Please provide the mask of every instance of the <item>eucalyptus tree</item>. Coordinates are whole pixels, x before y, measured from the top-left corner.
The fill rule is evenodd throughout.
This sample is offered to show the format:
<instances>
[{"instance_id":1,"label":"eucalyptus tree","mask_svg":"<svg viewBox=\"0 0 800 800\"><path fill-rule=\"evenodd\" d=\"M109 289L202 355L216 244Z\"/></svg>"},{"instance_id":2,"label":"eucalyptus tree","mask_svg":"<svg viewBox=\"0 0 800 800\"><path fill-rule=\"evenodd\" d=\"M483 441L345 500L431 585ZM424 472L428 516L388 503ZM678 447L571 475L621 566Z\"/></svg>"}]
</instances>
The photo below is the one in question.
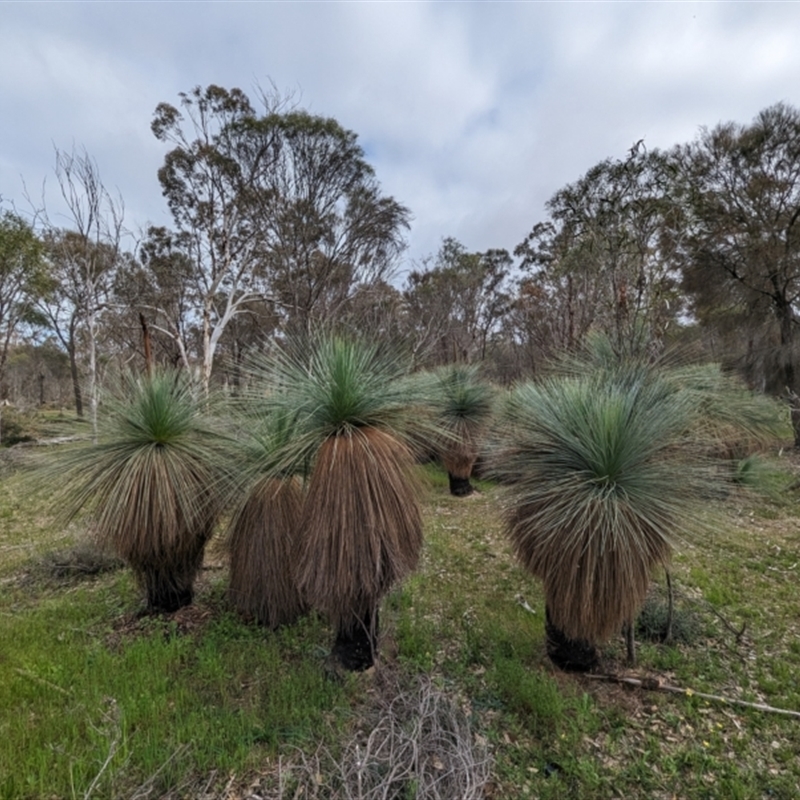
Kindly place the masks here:
<instances>
[{"instance_id":1,"label":"eucalyptus tree","mask_svg":"<svg viewBox=\"0 0 800 800\"><path fill-rule=\"evenodd\" d=\"M121 198L113 196L102 182L97 164L85 150L68 152L56 150L56 175L67 214L68 227L62 228L53 224L45 209L43 216L47 254L53 266L53 290L40 307L70 356L77 413L82 414L83 400L76 355L76 342L79 331L85 337L90 417L93 439L97 439L97 413L99 390L98 361L98 342L101 314L107 305L113 274L122 257L124 206Z\"/></svg>"},{"instance_id":2,"label":"eucalyptus tree","mask_svg":"<svg viewBox=\"0 0 800 800\"><path fill-rule=\"evenodd\" d=\"M470 253L457 239L447 237L435 258L409 274L404 292L407 333L417 361L433 366L453 362L469 363L485 360L489 354L492 337L509 308L510 299L506 285L512 262L509 254L503 250Z\"/></svg>"},{"instance_id":3,"label":"eucalyptus tree","mask_svg":"<svg viewBox=\"0 0 800 800\"><path fill-rule=\"evenodd\" d=\"M336 120L296 110L283 114L271 113L245 126L256 155L263 148L270 148L273 160L258 159L256 202L258 206L259 231L264 237L264 268L271 297L284 319L284 329L304 334L339 317L355 291L388 280L405 245L404 234L409 225L410 211L393 198L384 195L355 133L342 127Z\"/></svg>"},{"instance_id":4,"label":"eucalyptus tree","mask_svg":"<svg viewBox=\"0 0 800 800\"><path fill-rule=\"evenodd\" d=\"M514 253L522 259L521 267L528 272L520 288L520 300L531 300L542 294L546 299L547 317L555 348L576 346L591 328L608 332L620 352L649 349L657 353L664 345L667 330L680 315L683 306L678 266L673 254L678 245L678 229L671 223L677 213L673 163L659 151L647 152L639 142L624 160L606 159L593 167L577 181L559 190L546 204L550 219L536 224Z\"/></svg>"},{"instance_id":5,"label":"eucalyptus tree","mask_svg":"<svg viewBox=\"0 0 800 800\"><path fill-rule=\"evenodd\" d=\"M781 102L760 112L750 124L724 123L702 131L693 143L677 149L673 155L682 179L684 216L680 223L686 230L682 249L685 284L692 296L694 313L705 326L723 331L727 320L734 339L738 339L750 367L750 377L772 392L799 391L797 363L798 302L800 298L800 110ZM794 433L800 443L800 424Z\"/></svg>"},{"instance_id":6,"label":"eucalyptus tree","mask_svg":"<svg viewBox=\"0 0 800 800\"><path fill-rule=\"evenodd\" d=\"M200 335L198 315L196 311L193 281L194 265L187 252L185 237L178 236L163 227L150 227L138 248L137 257L129 260L118 269L114 278L113 293L119 311L121 334L125 339L129 349L137 349L142 340L142 325L145 325L153 341L153 358L158 363L181 365L187 370L191 370L199 350Z\"/></svg>"},{"instance_id":7,"label":"eucalyptus tree","mask_svg":"<svg viewBox=\"0 0 800 800\"><path fill-rule=\"evenodd\" d=\"M84 417L84 397L83 368L88 368L89 378L90 417L95 427L97 407L97 352L101 312L106 306L115 269L119 262L120 254L115 246L106 242L94 242L75 230L49 228L45 233L43 239L51 272L51 280L47 292L40 299L37 305L48 326L68 355L76 413L78 417ZM82 363L85 355L88 364Z\"/></svg>"},{"instance_id":8,"label":"eucalyptus tree","mask_svg":"<svg viewBox=\"0 0 800 800\"><path fill-rule=\"evenodd\" d=\"M216 351L228 324L254 301L271 303L284 329L310 330L312 325L334 317L357 286L386 276L404 246L403 233L408 226L409 211L390 197L383 196L355 135L333 120L290 108L287 101L277 96L262 95L263 113L258 112L241 90L209 86L181 94L180 109L164 102L157 107L151 128L159 140L172 145L158 176L175 223L176 232L194 266L192 288L201 330L202 385L208 390Z\"/></svg>"},{"instance_id":9,"label":"eucalyptus tree","mask_svg":"<svg viewBox=\"0 0 800 800\"><path fill-rule=\"evenodd\" d=\"M48 269L44 259L42 242L28 223L16 214L5 212L0 217L0 400L4 399L2 390L9 350L22 324L32 316L37 299L46 291L49 281Z\"/></svg>"},{"instance_id":10,"label":"eucalyptus tree","mask_svg":"<svg viewBox=\"0 0 800 800\"><path fill-rule=\"evenodd\" d=\"M241 90L212 85L180 94L180 109L168 103L159 103L150 128L158 140L173 145L157 175L176 227L176 236L193 266L191 277L193 299L201 333L201 373L203 387L208 394L215 353L219 340L228 324L244 303L263 291L257 268L262 242L253 211L253 197L256 190L256 176L261 160L274 161L268 145L254 152L247 148L247 158L242 158L242 132L256 116L255 108Z\"/></svg>"}]
</instances>

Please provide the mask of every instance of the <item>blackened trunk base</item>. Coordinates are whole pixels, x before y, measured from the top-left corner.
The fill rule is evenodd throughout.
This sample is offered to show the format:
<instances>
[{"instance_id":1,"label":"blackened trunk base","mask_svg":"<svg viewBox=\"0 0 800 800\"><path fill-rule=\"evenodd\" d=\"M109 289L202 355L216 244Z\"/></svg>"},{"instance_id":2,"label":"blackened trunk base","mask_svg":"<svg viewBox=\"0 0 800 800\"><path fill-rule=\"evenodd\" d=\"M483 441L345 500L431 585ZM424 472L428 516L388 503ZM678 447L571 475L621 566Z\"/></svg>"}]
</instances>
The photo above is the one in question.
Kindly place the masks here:
<instances>
[{"instance_id":1,"label":"blackened trunk base","mask_svg":"<svg viewBox=\"0 0 800 800\"><path fill-rule=\"evenodd\" d=\"M342 666L349 671L365 671L374 665L375 657L377 650L378 628L378 613L376 609L371 615L368 611L362 619L353 620L350 625L341 625L333 648L333 654Z\"/></svg>"},{"instance_id":2,"label":"blackened trunk base","mask_svg":"<svg viewBox=\"0 0 800 800\"><path fill-rule=\"evenodd\" d=\"M450 491L451 495L461 497L470 495L474 492L474 488L470 482L469 478L462 478L455 476L451 473L448 473Z\"/></svg>"},{"instance_id":3,"label":"blackened trunk base","mask_svg":"<svg viewBox=\"0 0 800 800\"><path fill-rule=\"evenodd\" d=\"M546 607L546 629L547 651L549 657L555 666L564 671L571 672L587 672L598 665L598 654L596 648L587 641L571 639L553 624L548 607Z\"/></svg>"},{"instance_id":4,"label":"blackened trunk base","mask_svg":"<svg viewBox=\"0 0 800 800\"><path fill-rule=\"evenodd\" d=\"M142 577L146 590L148 611L152 613L172 613L192 603L193 599L193 574L187 581L183 575L183 580L174 574L159 570L147 570Z\"/></svg>"}]
</instances>

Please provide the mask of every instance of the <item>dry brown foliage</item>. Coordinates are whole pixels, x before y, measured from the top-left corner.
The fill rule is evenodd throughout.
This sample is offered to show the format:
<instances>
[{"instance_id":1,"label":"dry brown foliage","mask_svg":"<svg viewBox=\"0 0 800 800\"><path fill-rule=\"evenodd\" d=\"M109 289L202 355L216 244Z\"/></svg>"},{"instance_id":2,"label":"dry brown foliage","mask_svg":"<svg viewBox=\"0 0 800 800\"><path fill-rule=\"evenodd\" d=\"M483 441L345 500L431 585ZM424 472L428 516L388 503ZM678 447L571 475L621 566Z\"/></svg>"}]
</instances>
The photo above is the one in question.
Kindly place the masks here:
<instances>
[{"instance_id":1,"label":"dry brown foliage","mask_svg":"<svg viewBox=\"0 0 800 800\"><path fill-rule=\"evenodd\" d=\"M245 796L246 800L286 800L303 797L309 800L383 800L412 797L422 800L476 800L485 797L491 771L492 761L485 743L473 734L468 720L453 698L434 686L428 678L421 678L416 686L405 690L398 687L391 696L381 697L357 732L347 741L341 753L335 754L323 747L310 757L300 753L293 763L278 766L277 786L259 787Z\"/></svg>"},{"instance_id":2,"label":"dry brown foliage","mask_svg":"<svg viewBox=\"0 0 800 800\"><path fill-rule=\"evenodd\" d=\"M217 475L198 463L182 458L183 454L154 446L147 452L103 476L106 492L98 506L95 527L101 547L114 552L130 565L140 582L147 588L149 602L166 597L191 597L193 581L202 563L204 547L212 532L221 511L220 498L212 488Z\"/></svg>"},{"instance_id":3,"label":"dry brown foliage","mask_svg":"<svg viewBox=\"0 0 800 800\"><path fill-rule=\"evenodd\" d=\"M408 448L388 433L375 428L349 428L339 435L329 437L321 446L309 483L301 525L304 539L298 582L311 605L329 614L336 624L347 627L368 614L393 583L405 577L416 568L422 545L422 521L415 488L410 472L412 457Z\"/></svg>"},{"instance_id":4,"label":"dry brown foliage","mask_svg":"<svg viewBox=\"0 0 800 800\"><path fill-rule=\"evenodd\" d=\"M635 618L647 595L652 571L656 566L669 564L671 548L663 530L621 504L615 516L598 508L604 500L596 499L594 513L581 511L582 526L593 529L593 544L587 547L585 537L562 535L558 547L544 540L554 538L558 533L543 534L537 523L537 517L548 510L531 504L513 508L508 513L507 528L514 552L525 568L543 581L548 610L555 626L571 639L583 639L592 644L600 643L618 632L622 624ZM632 548L630 530L635 532L636 546ZM613 591L608 587L625 587Z\"/></svg>"},{"instance_id":5,"label":"dry brown foliage","mask_svg":"<svg viewBox=\"0 0 800 800\"><path fill-rule=\"evenodd\" d=\"M296 574L299 553L298 526L302 511L302 492L298 480L263 477L252 487L244 503L232 520L227 543L230 554L230 579L229 596L235 608L244 615L272 628L292 623L304 612L306 607L298 587Z\"/></svg>"}]
</instances>

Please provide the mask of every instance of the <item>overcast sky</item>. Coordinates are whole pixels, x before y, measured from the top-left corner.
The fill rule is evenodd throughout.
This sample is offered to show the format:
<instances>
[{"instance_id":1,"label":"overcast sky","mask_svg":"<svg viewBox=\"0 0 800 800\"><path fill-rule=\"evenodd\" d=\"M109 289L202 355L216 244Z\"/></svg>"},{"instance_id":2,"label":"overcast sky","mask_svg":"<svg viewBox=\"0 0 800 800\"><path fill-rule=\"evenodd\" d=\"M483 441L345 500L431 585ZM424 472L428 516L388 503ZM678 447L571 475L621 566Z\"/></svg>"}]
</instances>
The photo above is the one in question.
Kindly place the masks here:
<instances>
[{"instance_id":1,"label":"overcast sky","mask_svg":"<svg viewBox=\"0 0 800 800\"><path fill-rule=\"evenodd\" d=\"M105 184L123 195L128 228L170 223L156 175L166 149L149 131L153 112L158 102L178 103L178 92L213 83L255 94L254 87L273 83L313 113L330 116L357 133L384 190L409 207L414 215L404 269L437 250L443 236L456 236L471 250L514 248L545 214L544 201L605 157L620 157L642 137L648 149L693 140L701 126L726 121L749 122L761 109L780 101L800 106L800 3L794 2L443 2L233 2L64 2L0 2L0 197L24 211L23 180L36 199L46 178L47 203L57 209L53 148L84 147L96 161Z\"/></svg>"}]
</instances>

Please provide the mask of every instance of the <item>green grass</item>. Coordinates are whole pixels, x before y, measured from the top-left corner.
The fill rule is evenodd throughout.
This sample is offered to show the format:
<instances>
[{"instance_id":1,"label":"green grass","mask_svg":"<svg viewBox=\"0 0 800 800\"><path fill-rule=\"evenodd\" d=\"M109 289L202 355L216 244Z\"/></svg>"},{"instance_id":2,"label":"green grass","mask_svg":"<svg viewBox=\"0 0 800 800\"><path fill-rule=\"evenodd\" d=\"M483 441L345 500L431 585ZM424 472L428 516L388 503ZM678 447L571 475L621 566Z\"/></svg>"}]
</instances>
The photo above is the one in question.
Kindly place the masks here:
<instances>
[{"instance_id":1,"label":"green grass","mask_svg":"<svg viewBox=\"0 0 800 800\"><path fill-rule=\"evenodd\" d=\"M332 633L324 621L312 616L274 634L243 623L226 609L224 563L213 546L198 585L196 608L167 618L135 616L143 600L127 569L69 578L47 577L44 556L83 540L82 529L59 530L41 508L25 500L25 472L0 473L0 798L76 798L127 797L143 786L158 795L196 796L208 785L208 797L237 797L246 797L250 786L275 787L278 765L299 764L323 746L333 754L363 725L363 713L382 684L378 676L342 676L329 670L327 659ZM417 674L430 675L467 712L475 735L488 744L493 758L491 796L499 798L740 798L747 800L800 797L800 725L796 720L683 696L638 690L555 672L545 656L542 588L515 564L499 524L503 492L486 482L477 496L451 498L444 473L431 465L420 469L425 501L426 544L419 572L385 599L381 669L409 682ZM701 541L680 543L673 568L677 607L694 621L691 638L675 645L639 640L637 676L650 676L695 690L800 710L800 592L800 497L770 488L791 484L793 465L786 454L766 460L769 486L732 486L729 496L709 504L714 533ZM624 643L616 638L603 651L607 665L625 674Z\"/></svg>"},{"instance_id":2,"label":"green grass","mask_svg":"<svg viewBox=\"0 0 800 800\"><path fill-rule=\"evenodd\" d=\"M312 744L326 719L340 717L348 706L346 686L327 679L319 654L327 636L318 621L310 620L274 635L244 625L217 605L209 607L210 621L191 633L180 632L179 623L146 617L137 624L126 609L137 608L138 593L125 574L93 581L67 593L55 592L1 618L4 641L15 643L0 659L0 702L4 710L0 731L0 775L9 776L0 797L82 797L114 744L117 749L101 793L125 795L126 791L160 770L159 784L165 791L194 774L255 768L263 756L275 752L279 746ZM121 620L131 623L132 630L114 631ZM180 756L164 766L173 754Z\"/></svg>"}]
</instances>

